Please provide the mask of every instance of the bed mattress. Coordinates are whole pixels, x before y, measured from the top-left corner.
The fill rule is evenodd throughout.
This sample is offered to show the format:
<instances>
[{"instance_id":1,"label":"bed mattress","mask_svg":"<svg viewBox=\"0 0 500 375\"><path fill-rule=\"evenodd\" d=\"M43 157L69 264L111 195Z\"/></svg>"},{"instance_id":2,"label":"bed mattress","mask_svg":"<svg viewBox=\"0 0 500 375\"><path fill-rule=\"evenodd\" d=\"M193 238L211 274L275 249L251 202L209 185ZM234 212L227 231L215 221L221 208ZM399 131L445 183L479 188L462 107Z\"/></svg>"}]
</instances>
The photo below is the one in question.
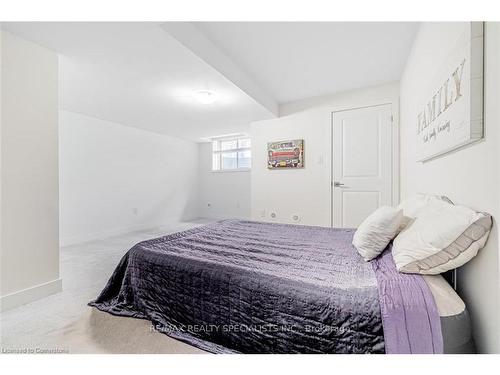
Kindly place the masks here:
<instances>
[{"instance_id":1,"label":"bed mattress","mask_svg":"<svg viewBox=\"0 0 500 375\"><path fill-rule=\"evenodd\" d=\"M425 275L423 277L427 284L434 298L438 311L440 317L443 340L444 354L470 354L477 353L472 335L471 319L465 304L448 282L440 275Z\"/></svg>"}]
</instances>

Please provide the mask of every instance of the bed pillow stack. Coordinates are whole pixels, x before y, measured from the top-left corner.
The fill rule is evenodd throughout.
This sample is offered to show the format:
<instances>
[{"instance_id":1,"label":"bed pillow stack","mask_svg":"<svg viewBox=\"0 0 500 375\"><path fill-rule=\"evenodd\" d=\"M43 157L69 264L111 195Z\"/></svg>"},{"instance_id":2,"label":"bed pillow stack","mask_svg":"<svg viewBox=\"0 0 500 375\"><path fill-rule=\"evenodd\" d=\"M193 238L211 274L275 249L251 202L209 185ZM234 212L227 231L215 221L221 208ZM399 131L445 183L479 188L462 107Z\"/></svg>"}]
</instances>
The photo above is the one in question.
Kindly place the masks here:
<instances>
[{"instance_id":1,"label":"bed pillow stack","mask_svg":"<svg viewBox=\"0 0 500 375\"><path fill-rule=\"evenodd\" d=\"M375 211L363 221L355 233L353 239L353 244L365 261L369 261L381 254L388 244L397 234L400 230L403 220L403 211L397 208L386 206L382 206Z\"/></svg>"},{"instance_id":2,"label":"bed pillow stack","mask_svg":"<svg viewBox=\"0 0 500 375\"><path fill-rule=\"evenodd\" d=\"M381 207L364 220L355 233L353 239L353 244L359 253L366 261L370 261L382 253L392 239L393 240L392 255L398 271L405 273L413 273L434 275L442 273L461 266L471 260L485 244L491 231L492 219L489 214L475 211L467 207L455 205L445 196L419 194L404 201L396 208L385 206Z\"/></svg>"},{"instance_id":3,"label":"bed pillow stack","mask_svg":"<svg viewBox=\"0 0 500 375\"><path fill-rule=\"evenodd\" d=\"M406 217L410 217L410 222L394 240L392 252L396 267L401 273L438 274L459 267L472 259L485 244L491 229L492 221L490 214L478 212L466 207L454 205L442 197L428 196L420 196L400 205Z\"/></svg>"}]
</instances>

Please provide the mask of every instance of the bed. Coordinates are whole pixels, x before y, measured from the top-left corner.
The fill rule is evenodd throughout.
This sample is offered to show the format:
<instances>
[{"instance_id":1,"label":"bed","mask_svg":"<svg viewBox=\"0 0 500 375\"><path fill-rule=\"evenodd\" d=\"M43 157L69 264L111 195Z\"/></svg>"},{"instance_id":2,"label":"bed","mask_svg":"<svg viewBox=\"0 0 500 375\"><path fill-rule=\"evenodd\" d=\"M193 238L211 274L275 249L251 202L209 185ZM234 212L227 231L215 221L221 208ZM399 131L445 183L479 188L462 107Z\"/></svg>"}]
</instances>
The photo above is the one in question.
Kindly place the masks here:
<instances>
[{"instance_id":1,"label":"bed","mask_svg":"<svg viewBox=\"0 0 500 375\"><path fill-rule=\"evenodd\" d=\"M158 331L212 353L461 353L473 351L468 313L464 304L442 277L401 274L396 271L389 247L373 262L364 262L351 244L354 230L280 224L241 220L227 220L138 243L125 254L101 294L88 305L114 315L150 320Z\"/></svg>"}]
</instances>

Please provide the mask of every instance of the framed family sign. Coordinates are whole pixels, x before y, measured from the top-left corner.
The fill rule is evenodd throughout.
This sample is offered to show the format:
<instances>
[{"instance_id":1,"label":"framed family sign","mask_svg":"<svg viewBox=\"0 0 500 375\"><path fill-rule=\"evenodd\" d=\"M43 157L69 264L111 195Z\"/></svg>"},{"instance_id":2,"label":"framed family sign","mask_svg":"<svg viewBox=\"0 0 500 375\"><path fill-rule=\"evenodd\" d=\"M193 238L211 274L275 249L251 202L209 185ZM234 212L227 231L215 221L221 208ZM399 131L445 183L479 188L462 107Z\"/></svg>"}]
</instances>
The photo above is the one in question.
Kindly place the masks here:
<instances>
[{"instance_id":1,"label":"framed family sign","mask_svg":"<svg viewBox=\"0 0 500 375\"><path fill-rule=\"evenodd\" d=\"M422 162L444 154L478 140L483 137L483 50L484 26L482 22L468 22L462 34L458 36L455 44L442 47L449 49L443 61L437 61L435 74L423 78L423 90L419 100L418 114L416 119L417 160Z\"/></svg>"}]
</instances>

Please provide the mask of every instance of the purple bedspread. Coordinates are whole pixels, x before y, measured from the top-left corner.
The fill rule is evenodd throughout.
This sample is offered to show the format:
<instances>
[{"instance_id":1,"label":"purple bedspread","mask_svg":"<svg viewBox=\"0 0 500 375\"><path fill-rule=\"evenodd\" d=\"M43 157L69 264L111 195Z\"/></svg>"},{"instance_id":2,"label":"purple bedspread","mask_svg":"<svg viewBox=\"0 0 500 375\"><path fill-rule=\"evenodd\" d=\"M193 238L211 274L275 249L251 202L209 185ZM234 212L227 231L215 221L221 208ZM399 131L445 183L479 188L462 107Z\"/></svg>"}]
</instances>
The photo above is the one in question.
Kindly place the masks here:
<instances>
[{"instance_id":1,"label":"purple bedspread","mask_svg":"<svg viewBox=\"0 0 500 375\"><path fill-rule=\"evenodd\" d=\"M443 354L443 342L440 319L431 291L421 275L399 273L396 269L389 245L382 255L371 262L377 278L379 296L385 343L386 354Z\"/></svg>"},{"instance_id":2,"label":"purple bedspread","mask_svg":"<svg viewBox=\"0 0 500 375\"><path fill-rule=\"evenodd\" d=\"M251 221L228 220L136 244L123 258L103 291L90 305L112 314L150 320L161 332L211 352L274 353L367 353L440 352L439 319L429 290L421 276L397 274L389 251L373 265L363 261L352 245L353 230L263 223Z\"/></svg>"}]
</instances>

